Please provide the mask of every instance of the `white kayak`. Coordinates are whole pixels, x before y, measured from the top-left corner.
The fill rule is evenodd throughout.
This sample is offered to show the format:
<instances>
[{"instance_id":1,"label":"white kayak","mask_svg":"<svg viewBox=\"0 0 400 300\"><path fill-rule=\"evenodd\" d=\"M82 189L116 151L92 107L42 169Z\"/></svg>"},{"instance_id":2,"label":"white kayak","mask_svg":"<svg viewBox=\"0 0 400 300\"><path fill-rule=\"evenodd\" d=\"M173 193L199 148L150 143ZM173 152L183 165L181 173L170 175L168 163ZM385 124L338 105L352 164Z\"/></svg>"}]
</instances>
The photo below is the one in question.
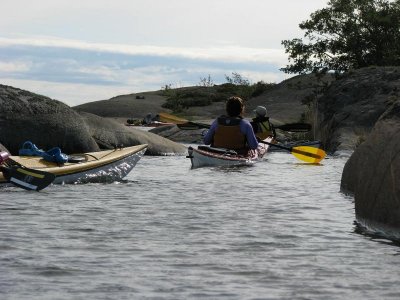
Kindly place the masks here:
<instances>
[{"instance_id":1,"label":"white kayak","mask_svg":"<svg viewBox=\"0 0 400 300\"><path fill-rule=\"evenodd\" d=\"M268 151L269 145L260 143L258 149L249 151L247 155L239 155L236 151L222 148L218 148L202 145L198 146L197 149L192 147L188 147L188 157L191 161L192 168L196 168L208 166L214 167L217 166L241 166L252 165L258 161L262 160L264 156ZM273 139L272 137L269 137L264 140L266 142L271 143Z\"/></svg>"}]
</instances>

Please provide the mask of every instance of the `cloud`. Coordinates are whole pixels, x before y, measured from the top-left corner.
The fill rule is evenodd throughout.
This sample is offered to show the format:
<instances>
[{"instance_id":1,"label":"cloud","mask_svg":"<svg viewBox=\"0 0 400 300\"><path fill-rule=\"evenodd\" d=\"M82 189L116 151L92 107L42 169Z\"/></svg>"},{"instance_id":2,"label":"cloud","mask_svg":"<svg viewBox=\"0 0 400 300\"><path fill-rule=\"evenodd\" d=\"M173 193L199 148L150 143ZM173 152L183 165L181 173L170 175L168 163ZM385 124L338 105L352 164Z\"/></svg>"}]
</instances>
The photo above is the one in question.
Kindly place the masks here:
<instances>
[{"instance_id":1,"label":"cloud","mask_svg":"<svg viewBox=\"0 0 400 300\"><path fill-rule=\"evenodd\" d=\"M61 101L70 106L73 106L88 102L100 100L104 100L123 94L129 94L133 92L130 86L105 86L89 84L65 83L61 83L36 80L17 79L0 77L0 82L3 84L26 90L49 97L53 99Z\"/></svg>"},{"instance_id":2,"label":"cloud","mask_svg":"<svg viewBox=\"0 0 400 300\"><path fill-rule=\"evenodd\" d=\"M199 84L200 79L210 75L216 84L225 82L225 75L229 75L233 72L238 73L252 81L278 82L286 78L279 68L286 64L286 57L281 49L261 49L229 46L205 48L188 48L141 46L114 44L90 43L81 41L42 37L35 38L0 38L0 68L3 84L10 84L17 83L19 87L63 101L72 106L85 102L109 98L124 93L130 93L157 90L168 84L183 86Z\"/></svg>"},{"instance_id":3,"label":"cloud","mask_svg":"<svg viewBox=\"0 0 400 300\"><path fill-rule=\"evenodd\" d=\"M195 47L185 48L138 45L107 44L103 43L91 43L82 41L53 38L21 38L17 39L5 38L0 38L0 47L20 46L39 47L61 48L90 51L94 52L113 53L119 54L134 55L158 56L163 57L180 57L190 59L196 59L222 61L239 62L247 61L252 62L272 63L282 65L288 60L282 49L247 48L240 46L234 46L230 45L218 47L209 47L203 48Z\"/></svg>"},{"instance_id":4,"label":"cloud","mask_svg":"<svg viewBox=\"0 0 400 300\"><path fill-rule=\"evenodd\" d=\"M11 73L26 72L30 70L30 64L23 62L1 62L0 60L0 72L7 73Z\"/></svg>"}]
</instances>

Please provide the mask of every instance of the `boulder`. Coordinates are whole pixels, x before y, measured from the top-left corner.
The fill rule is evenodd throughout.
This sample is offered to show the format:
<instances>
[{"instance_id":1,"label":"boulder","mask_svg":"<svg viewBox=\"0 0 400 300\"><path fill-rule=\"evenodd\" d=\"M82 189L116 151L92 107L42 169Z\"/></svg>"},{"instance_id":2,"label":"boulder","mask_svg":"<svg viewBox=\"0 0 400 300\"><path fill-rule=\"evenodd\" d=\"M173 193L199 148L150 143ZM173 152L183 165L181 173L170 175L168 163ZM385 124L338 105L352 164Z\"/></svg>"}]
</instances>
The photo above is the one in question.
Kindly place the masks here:
<instances>
[{"instance_id":1,"label":"boulder","mask_svg":"<svg viewBox=\"0 0 400 300\"><path fill-rule=\"evenodd\" d=\"M109 119L103 118L87 113L80 114L62 102L26 91L8 86L0 85L0 142L11 154L16 155L25 141L31 141L40 149L46 150L59 146L65 154L99 151L102 148L111 148L117 145L131 146L141 144L150 144L146 154L155 155L177 154L182 155L186 152L186 147L151 133L138 130L129 130L123 126Z\"/></svg>"},{"instance_id":2,"label":"boulder","mask_svg":"<svg viewBox=\"0 0 400 300\"><path fill-rule=\"evenodd\" d=\"M354 152L345 165L342 176L341 185L342 191L354 195L356 217L359 224L371 231L381 233L386 237L400 239L400 128L400 99L383 114L366 140Z\"/></svg>"},{"instance_id":3,"label":"boulder","mask_svg":"<svg viewBox=\"0 0 400 300\"><path fill-rule=\"evenodd\" d=\"M254 117L253 110L259 105L265 106L267 109L267 115L271 118L271 122L275 125L281 125L285 123L306 122L308 123L314 120L309 120L309 104L318 92L322 89L328 86L334 82L335 78L332 74L328 74L317 76L314 74L304 74L302 75L294 76L275 85L270 89L258 96L250 99L246 105L246 109L249 117Z\"/></svg>"},{"instance_id":4,"label":"boulder","mask_svg":"<svg viewBox=\"0 0 400 300\"><path fill-rule=\"evenodd\" d=\"M134 94L121 95L113 97L107 100L100 100L86 103L72 107L77 111L81 111L91 113L102 117L113 118L134 119L136 118L141 120L149 113L156 114L161 111L170 111L161 107L165 103L166 97L159 95L161 92L150 92L146 93L141 93L140 95Z\"/></svg>"},{"instance_id":5,"label":"boulder","mask_svg":"<svg viewBox=\"0 0 400 300\"><path fill-rule=\"evenodd\" d=\"M149 132L153 133L179 143L194 144L203 144L203 138L207 129L202 128L202 129L181 130L177 125L169 125L167 126L161 126L150 130Z\"/></svg>"},{"instance_id":6,"label":"boulder","mask_svg":"<svg viewBox=\"0 0 400 300\"><path fill-rule=\"evenodd\" d=\"M98 116L90 113L80 112L80 114L89 128L90 134L99 145L103 148L111 148L124 145L127 146L141 144L148 144L148 148L145 155L183 155L187 153L187 147L150 132L148 132L129 126L122 125L116 121Z\"/></svg>"},{"instance_id":7,"label":"boulder","mask_svg":"<svg viewBox=\"0 0 400 300\"><path fill-rule=\"evenodd\" d=\"M79 152L96 151L100 149L91 137L89 130L79 114L60 101L55 100L26 91L8 86L0 85L0 142L14 155L18 154L18 151L24 142L29 140L36 144L39 148L48 149L58 146L66 153Z\"/></svg>"},{"instance_id":8,"label":"boulder","mask_svg":"<svg viewBox=\"0 0 400 300\"><path fill-rule=\"evenodd\" d=\"M316 139L321 140L325 149L330 152L341 151L353 151L362 141L366 139L375 124L380 117L400 96L400 67L370 67L348 72L334 82L319 96L318 100L315 104L315 109Z\"/></svg>"},{"instance_id":9,"label":"boulder","mask_svg":"<svg viewBox=\"0 0 400 300\"><path fill-rule=\"evenodd\" d=\"M5 146L0 143L0 153L1 151L10 152Z\"/></svg>"}]
</instances>

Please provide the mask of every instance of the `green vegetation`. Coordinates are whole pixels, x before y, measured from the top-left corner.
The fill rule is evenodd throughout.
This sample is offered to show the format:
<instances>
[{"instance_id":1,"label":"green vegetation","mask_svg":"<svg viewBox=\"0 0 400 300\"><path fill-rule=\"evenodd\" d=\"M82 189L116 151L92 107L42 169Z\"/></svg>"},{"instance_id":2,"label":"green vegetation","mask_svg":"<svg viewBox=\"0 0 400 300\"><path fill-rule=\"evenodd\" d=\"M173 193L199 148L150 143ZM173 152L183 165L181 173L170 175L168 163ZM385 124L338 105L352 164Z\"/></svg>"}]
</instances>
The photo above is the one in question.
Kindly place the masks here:
<instances>
[{"instance_id":1,"label":"green vegetation","mask_svg":"<svg viewBox=\"0 0 400 300\"><path fill-rule=\"evenodd\" d=\"M166 103L162 106L177 112L181 112L185 109L196 106L207 106L215 102L223 102L231 96L241 96L245 101L253 97L259 96L265 91L273 87L272 83L268 84L261 81L251 85L249 81L237 73L232 73L232 76L225 76L227 82L220 85L215 85L210 75L204 78L201 78L198 86L193 87L179 88L173 89L171 84L165 85L162 89L162 94L167 97Z\"/></svg>"},{"instance_id":2,"label":"green vegetation","mask_svg":"<svg viewBox=\"0 0 400 300\"><path fill-rule=\"evenodd\" d=\"M299 38L281 41L289 55L289 61L293 63L280 70L288 73L304 74L309 72L316 73L324 73L328 71L333 71L337 73L369 66L400 66L400 0L330 0L327 7L311 14L310 19L303 22L298 26L305 31L306 42Z\"/></svg>"}]
</instances>

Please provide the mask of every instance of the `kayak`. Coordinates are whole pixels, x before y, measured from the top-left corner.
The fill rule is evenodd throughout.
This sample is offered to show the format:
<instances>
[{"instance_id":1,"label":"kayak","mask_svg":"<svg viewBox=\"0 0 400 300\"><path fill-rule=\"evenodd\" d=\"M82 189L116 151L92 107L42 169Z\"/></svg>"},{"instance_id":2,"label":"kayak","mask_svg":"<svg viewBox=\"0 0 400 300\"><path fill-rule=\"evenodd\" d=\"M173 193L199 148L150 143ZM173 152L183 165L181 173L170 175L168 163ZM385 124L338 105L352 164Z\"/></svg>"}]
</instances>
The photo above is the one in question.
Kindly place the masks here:
<instances>
[{"instance_id":1,"label":"kayak","mask_svg":"<svg viewBox=\"0 0 400 300\"><path fill-rule=\"evenodd\" d=\"M247 166L252 165L258 161L262 160L262 159L267 152L269 147L269 144L259 144L259 148L255 150L251 150L247 155L239 155L236 151L222 148L217 148L203 145L199 145L197 148L189 147L188 150L188 154L187 158L191 159L191 164L192 168L196 168L208 166L214 167L223 166ZM271 143L273 139L272 137L268 137L263 141Z\"/></svg>"},{"instance_id":2,"label":"kayak","mask_svg":"<svg viewBox=\"0 0 400 300\"><path fill-rule=\"evenodd\" d=\"M134 168L136 164L144 154L147 148L147 144L102 151L70 155L67 163L62 164L46 161L41 156L9 156L7 163L8 166L20 166L35 170L51 173L55 175L54 184L70 184L96 182L111 182L121 180ZM0 171L0 187L12 185Z\"/></svg>"},{"instance_id":3,"label":"kayak","mask_svg":"<svg viewBox=\"0 0 400 300\"><path fill-rule=\"evenodd\" d=\"M138 125L134 124L128 124L127 122L126 126L141 127L155 127L166 126L175 125L175 123L161 122L157 121L153 121L153 122L146 124L142 124Z\"/></svg>"},{"instance_id":4,"label":"kayak","mask_svg":"<svg viewBox=\"0 0 400 300\"><path fill-rule=\"evenodd\" d=\"M276 142L277 146L271 145L270 144L269 152L283 152L287 150L280 148L277 147L279 146L283 146L289 148L297 147L301 146L305 146L319 148L321 147L321 142L317 140L312 141L306 140L302 141L284 142Z\"/></svg>"}]
</instances>

